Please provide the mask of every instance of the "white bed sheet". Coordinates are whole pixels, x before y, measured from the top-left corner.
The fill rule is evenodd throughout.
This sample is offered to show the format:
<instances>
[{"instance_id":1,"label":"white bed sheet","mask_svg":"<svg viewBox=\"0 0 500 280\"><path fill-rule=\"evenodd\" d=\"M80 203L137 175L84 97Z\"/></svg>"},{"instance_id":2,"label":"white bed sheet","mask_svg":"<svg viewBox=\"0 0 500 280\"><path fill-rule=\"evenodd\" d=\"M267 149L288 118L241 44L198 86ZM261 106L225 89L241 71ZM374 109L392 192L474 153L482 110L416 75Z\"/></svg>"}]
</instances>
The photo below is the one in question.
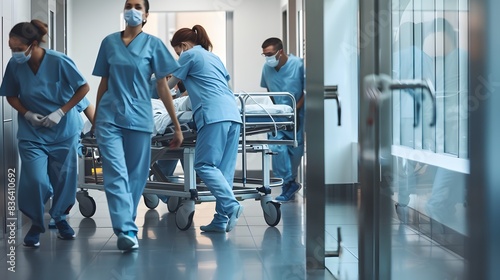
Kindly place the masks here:
<instances>
[{"instance_id":1,"label":"white bed sheet","mask_svg":"<svg viewBox=\"0 0 500 280\"><path fill-rule=\"evenodd\" d=\"M162 101L158 99L151 99L152 105L154 124L153 135L164 134L166 127L172 124L172 120L165 107ZM174 106L177 113L177 117L181 123L189 122L192 118L190 97L186 96L174 99Z\"/></svg>"}]
</instances>

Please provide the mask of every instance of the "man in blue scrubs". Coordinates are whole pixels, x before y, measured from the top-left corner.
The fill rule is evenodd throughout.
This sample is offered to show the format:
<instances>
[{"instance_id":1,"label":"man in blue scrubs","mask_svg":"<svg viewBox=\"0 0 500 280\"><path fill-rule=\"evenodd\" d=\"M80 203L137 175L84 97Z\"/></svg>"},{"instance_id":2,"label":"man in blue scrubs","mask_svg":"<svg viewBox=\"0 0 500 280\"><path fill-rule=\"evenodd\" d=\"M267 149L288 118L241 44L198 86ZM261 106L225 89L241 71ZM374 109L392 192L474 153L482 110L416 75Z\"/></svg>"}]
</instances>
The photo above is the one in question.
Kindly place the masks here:
<instances>
[{"instance_id":1,"label":"man in blue scrubs","mask_svg":"<svg viewBox=\"0 0 500 280\"><path fill-rule=\"evenodd\" d=\"M266 88L268 92L288 92L292 94L296 100L297 118L297 136L298 146L296 147L281 145L270 145L271 150L277 153L272 160L273 175L283 179L282 193L275 199L284 202L293 200L295 193L301 189L301 185L295 181L297 177L298 170L304 150L304 141L303 137L304 127L304 111L303 107L304 99L303 95L304 83L304 69L303 60L291 54L287 55L284 51L282 41L278 38L271 37L265 40L262 45L262 54L266 60L262 70L261 83L261 87ZM280 140L284 139L289 140L293 140L293 132L285 131L278 131L275 136L269 135L269 139ZM284 104L292 106L290 98L277 96L273 98L274 104Z\"/></svg>"}]
</instances>

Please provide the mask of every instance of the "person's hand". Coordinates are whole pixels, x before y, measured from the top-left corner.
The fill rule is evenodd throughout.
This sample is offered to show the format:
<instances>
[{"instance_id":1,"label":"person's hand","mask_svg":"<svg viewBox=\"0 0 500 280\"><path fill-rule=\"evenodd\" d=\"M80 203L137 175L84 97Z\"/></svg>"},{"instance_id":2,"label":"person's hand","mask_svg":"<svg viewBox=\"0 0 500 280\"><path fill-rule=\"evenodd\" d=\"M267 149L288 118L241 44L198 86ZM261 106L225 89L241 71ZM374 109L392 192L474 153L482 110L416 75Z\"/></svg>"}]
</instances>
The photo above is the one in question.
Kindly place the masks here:
<instances>
[{"instance_id":1,"label":"person's hand","mask_svg":"<svg viewBox=\"0 0 500 280\"><path fill-rule=\"evenodd\" d=\"M28 111L24 114L25 119L33 126L41 126L44 118L45 117L39 114Z\"/></svg>"},{"instance_id":2,"label":"person's hand","mask_svg":"<svg viewBox=\"0 0 500 280\"><path fill-rule=\"evenodd\" d=\"M59 109L53 112L45 117L42 123L43 126L48 127L52 127L58 124L62 118L65 114L62 110L62 109L59 108Z\"/></svg>"},{"instance_id":3,"label":"person's hand","mask_svg":"<svg viewBox=\"0 0 500 280\"><path fill-rule=\"evenodd\" d=\"M183 141L183 135L181 131L176 131L173 138L170 142L169 144L169 148L176 148L180 147Z\"/></svg>"}]
</instances>

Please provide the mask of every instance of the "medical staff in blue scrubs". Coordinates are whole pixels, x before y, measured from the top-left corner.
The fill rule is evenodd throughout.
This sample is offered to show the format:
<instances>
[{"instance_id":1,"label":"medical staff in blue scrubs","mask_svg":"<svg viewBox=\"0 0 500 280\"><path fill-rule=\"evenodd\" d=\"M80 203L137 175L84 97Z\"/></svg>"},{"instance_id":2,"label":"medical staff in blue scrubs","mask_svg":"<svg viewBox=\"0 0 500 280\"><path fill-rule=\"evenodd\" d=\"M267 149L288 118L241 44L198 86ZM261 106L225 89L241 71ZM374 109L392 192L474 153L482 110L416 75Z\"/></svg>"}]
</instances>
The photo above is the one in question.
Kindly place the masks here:
<instances>
[{"instance_id":1,"label":"medical staff in blue scrubs","mask_svg":"<svg viewBox=\"0 0 500 280\"><path fill-rule=\"evenodd\" d=\"M288 92L292 94L296 100L297 118L297 137L298 147L283 145L270 145L270 149L277 154L273 156L272 163L273 175L283 179L282 192L275 200L284 202L289 201L294 199L296 193L301 189L301 185L295 181L297 177L298 170L304 151L304 141L303 137L304 127L304 111L303 107L304 99L303 95L304 83L304 69L303 60L291 54L287 55L284 51L282 41L278 38L271 37L265 40L262 45L262 54L266 60L262 70L261 83L261 87L266 88L270 92ZM294 140L293 132L289 131L278 131L274 136L270 134L267 138L275 140ZM273 100L275 104L284 104L292 106L290 98L283 96L274 96Z\"/></svg>"},{"instance_id":2,"label":"medical staff in blue scrubs","mask_svg":"<svg viewBox=\"0 0 500 280\"><path fill-rule=\"evenodd\" d=\"M49 213L54 220L58 231L58 237L62 239L73 239L76 234L63 217L68 214L75 201L77 186L77 154L78 140L83 124L82 120L75 106L83 99L89 90L88 84L71 59L63 54L40 46L48 30L46 24L38 20L16 24L9 33L9 43L13 56L8 63L0 90L0 96L6 96L10 105L18 111L18 144L21 161L21 173L18 192L19 209L31 220L32 224L24 239L24 246L38 247L41 233L45 232L44 219L44 205L52 195L53 203Z\"/></svg>"},{"instance_id":3,"label":"medical staff in blue scrubs","mask_svg":"<svg viewBox=\"0 0 500 280\"><path fill-rule=\"evenodd\" d=\"M103 181L114 232L118 236L117 247L124 252L138 248L136 217L138 205L149 175L151 138L154 125L152 111L150 81L153 73L157 79L157 90L175 126L175 135L170 143L170 147L179 147L184 139L176 116L171 94L165 77L179 66L160 39L143 32L142 28L148 18L149 4L148 0L126 0L124 10L124 18L127 24L124 31L113 33L104 38L101 44L93 72L93 75L102 77L97 93L95 121L95 132L103 163Z\"/></svg>"},{"instance_id":4,"label":"medical staff in blue scrubs","mask_svg":"<svg viewBox=\"0 0 500 280\"><path fill-rule=\"evenodd\" d=\"M171 45L179 56L180 68L173 72L173 76L169 81L169 85L175 85L179 80L183 81L191 100L194 119L197 129L197 138L195 150L195 171L216 199L216 212L211 223L199 228L204 232L228 232L233 229L244 209L235 198L232 189L237 157L241 122L241 117L233 93L228 86L229 76L221 60L211 52L212 45L204 28L198 24L192 28L181 28L172 36Z\"/></svg>"}]
</instances>

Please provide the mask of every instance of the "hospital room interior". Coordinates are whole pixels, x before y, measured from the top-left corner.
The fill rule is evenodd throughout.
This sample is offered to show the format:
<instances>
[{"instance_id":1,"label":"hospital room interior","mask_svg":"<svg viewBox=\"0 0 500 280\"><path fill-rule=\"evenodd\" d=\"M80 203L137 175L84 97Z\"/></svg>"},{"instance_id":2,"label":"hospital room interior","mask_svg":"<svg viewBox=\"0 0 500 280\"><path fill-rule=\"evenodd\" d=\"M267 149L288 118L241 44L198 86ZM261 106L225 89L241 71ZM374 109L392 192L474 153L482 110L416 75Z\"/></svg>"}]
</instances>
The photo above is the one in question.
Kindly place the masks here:
<instances>
[{"instance_id":1,"label":"hospital room interior","mask_svg":"<svg viewBox=\"0 0 500 280\"><path fill-rule=\"evenodd\" d=\"M72 240L60 240L56 229L51 228L50 198L45 207L44 219L47 230L41 235L39 248L23 247L23 238L30 228L31 221L18 209L17 188L23 174L18 148L18 113L2 95L0 102L0 254L0 279L269 279L339 279L344 280L433 279L498 279L500 258L498 185L500 179L495 162L500 141L496 120L500 119L500 112L497 108L500 68L496 27L500 25L500 2L487 0L359 0L150 0L150 11L142 31L160 38L175 59L179 58L170 43L176 30L199 24L205 28L213 44L212 52L220 58L230 76L229 86L234 93L242 119L233 193L244 209L234 229L226 233L203 232L199 227L210 222L214 214L215 200L193 168L196 129L191 124L189 97L175 98L185 142L179 149L169 149L169 119L167 112L152 136L150 174L137 210L137 238L140 248L131 252L118 251L103 186L101 155L85 115L80 113L86 124L81 134L76 202L65 217L77 236ZM95 105L100 79L92 73L101 42L106 35L125 29L124 1L74 0L1 0L1 84L13 51L9 46L9 33L15 24L38 19L48 24L48 35L42 47L64 53L72 59L89 84L88 100ZM303 107L298 108L294 96L287 92L269 92L261 86L262 73L267 57L263 52L262 42L271 37L282 39L284 53L302 59L304 67ZM272 162L277 154L269 147L276 145L297 147L298 117L301 109L304 116L304 152L297 171L298 191L284 200L279 198L284 181L273 174ZM180 159L171 175L162 174L157 165L158 159ZM273 102L277 96L291 98L293 105L278 110ZM269 141L281 129L295 137L289 141Z\"/></svg>"}]
</instances>

